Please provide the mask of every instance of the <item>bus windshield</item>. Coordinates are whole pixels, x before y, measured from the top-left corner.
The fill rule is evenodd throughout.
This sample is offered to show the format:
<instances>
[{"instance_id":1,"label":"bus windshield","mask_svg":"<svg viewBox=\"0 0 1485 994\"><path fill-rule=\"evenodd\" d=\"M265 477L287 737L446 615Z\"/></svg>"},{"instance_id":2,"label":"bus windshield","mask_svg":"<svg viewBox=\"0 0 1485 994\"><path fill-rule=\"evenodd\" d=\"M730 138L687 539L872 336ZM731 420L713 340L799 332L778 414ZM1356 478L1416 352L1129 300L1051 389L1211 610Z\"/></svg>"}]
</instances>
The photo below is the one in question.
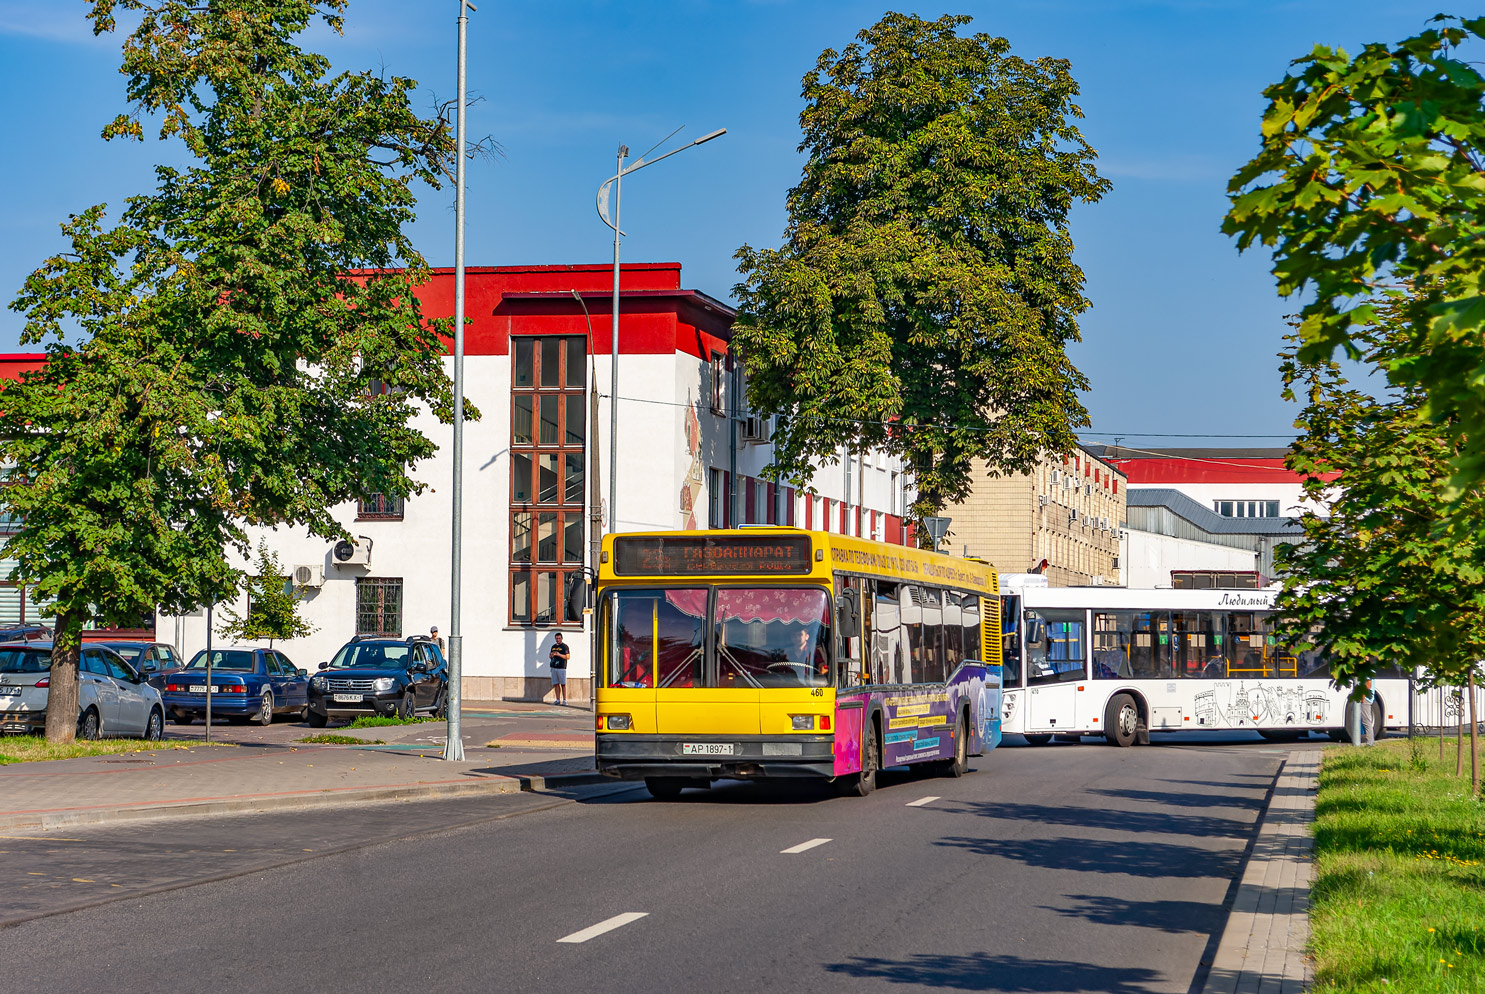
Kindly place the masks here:
<instances>
[{"instance_id":1,"label":"bus windshield","mask_svg":"<svg viewBox=\"0 0 1485 994\"><path fill-rule=\"evenodd\" d=\"M831 678L828 654L830 597L824 588L742 587L706 588L616 589L606 600L603 621L609 687L711 687L742 688L830 686Z\"/></svg>"}]
</instances>

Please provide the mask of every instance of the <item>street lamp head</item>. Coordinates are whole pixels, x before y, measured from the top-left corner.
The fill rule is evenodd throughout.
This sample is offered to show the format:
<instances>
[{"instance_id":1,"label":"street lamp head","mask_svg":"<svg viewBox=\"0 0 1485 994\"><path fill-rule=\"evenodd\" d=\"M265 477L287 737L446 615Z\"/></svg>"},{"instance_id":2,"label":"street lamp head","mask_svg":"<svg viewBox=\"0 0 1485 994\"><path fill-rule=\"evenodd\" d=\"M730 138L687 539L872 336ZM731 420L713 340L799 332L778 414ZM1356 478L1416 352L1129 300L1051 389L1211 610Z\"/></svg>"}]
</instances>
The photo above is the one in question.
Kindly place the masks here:
<instances>
[{"instance_id":1,"label":"street lamp head","mask_svg":"<svg viewBox=\"0 0 1485 994\"><path fill-rule=\"evenodd\" d=\"M722 128L696 139L691 143L694 145L699 145L726 134L727 128Z\"/></svg>"}]
</instances>

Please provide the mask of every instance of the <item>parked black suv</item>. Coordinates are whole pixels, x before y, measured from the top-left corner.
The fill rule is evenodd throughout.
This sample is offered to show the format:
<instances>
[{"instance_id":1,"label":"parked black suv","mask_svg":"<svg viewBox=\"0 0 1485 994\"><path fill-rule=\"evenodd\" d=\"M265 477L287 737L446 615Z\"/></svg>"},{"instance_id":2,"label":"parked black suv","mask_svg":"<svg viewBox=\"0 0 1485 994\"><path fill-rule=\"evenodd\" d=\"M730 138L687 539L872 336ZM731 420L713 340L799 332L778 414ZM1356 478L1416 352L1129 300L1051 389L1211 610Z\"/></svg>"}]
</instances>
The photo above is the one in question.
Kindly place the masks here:
<instances>
[{"instance_id":1,"label":"parked black suv","mask_svg":"<svg viewBox=\"0 0 1485 994\"><path fill-rule=\"evenodd\" d=\"M409 717L419 713L442 717L447 711L447 664L437 644L424 636L406 639L357 637L342 647L331 661L320 664L320 670L310 681L308 696L308 722L311 727L324 727L331 716L356 717L369 714Z\"/></svg>"}]
</instances>

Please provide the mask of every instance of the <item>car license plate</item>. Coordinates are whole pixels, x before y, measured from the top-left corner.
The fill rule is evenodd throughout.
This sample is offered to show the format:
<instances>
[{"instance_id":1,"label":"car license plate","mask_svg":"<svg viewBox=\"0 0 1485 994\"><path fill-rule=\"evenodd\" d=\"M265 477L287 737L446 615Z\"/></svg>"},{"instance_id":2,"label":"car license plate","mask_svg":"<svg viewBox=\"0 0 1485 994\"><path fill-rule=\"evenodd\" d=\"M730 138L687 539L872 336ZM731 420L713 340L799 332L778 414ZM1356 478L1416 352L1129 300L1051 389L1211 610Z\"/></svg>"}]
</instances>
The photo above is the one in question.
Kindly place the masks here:
<instances>
[{"instance_id":1,"label":"car license plate","mask_svg":"<svg viewBox=\"0 0 1485 994\"><path fill-rule=\"evenodd\" d=\"M360 703L363 699L363 695L359 694L339 693L333 695L334 702L349 703Z\"/></svg>"},{"instance_id":2,"label":"car license plate","mask_svg":"<svg viewBox=\"0 0 1485 994\"><path fill-rule=\"evenodd\" d=\"M0 696L18 696L21 692L21 687L5 685L6 686L0 686Z\"/></svg>"},{"instance_id":3,"label":"car license plate","mask_svg":"<svg viewBox=\"0 0 1485 994\"><path fill-rule=\"evenodd\" d=\"M733 755L736 747L731 743L682 743L682 749L683 755L728 756Z\"/></svg>"},{"instance_id":4,"label":"car license plate","mask_svg":"<svg viewBox=\"0 0 1485 994\"><path fill-rule=\"evenodd\" d=\"M207 685L188 685L188 692L194 694L203 694L207 693Z\"/></svg>"}]
</instances>

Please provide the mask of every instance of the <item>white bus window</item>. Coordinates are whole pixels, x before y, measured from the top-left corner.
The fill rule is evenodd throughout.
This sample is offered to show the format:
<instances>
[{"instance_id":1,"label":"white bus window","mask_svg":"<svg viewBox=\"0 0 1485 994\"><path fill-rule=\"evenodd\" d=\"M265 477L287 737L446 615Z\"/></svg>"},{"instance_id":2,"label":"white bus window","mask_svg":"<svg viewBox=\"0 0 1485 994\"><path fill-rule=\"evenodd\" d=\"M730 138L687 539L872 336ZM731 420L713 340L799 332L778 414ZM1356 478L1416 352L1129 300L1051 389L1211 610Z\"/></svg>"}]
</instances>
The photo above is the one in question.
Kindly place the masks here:
<instances>
[{"instance_id":1,"label":"white bus window","mask_svg":"<svg viewBox=\"0 0 1485 994\"><path fill-rule=\"evenodd\" d=\"M942 640L944 657L945 679L952 675L966 655L963 638L964 597L953 591L944 591L944 595Z\"/></svg>"},{"instance_id":2,"label":"white bus window","mask_svg":"<svg viewBox=\"0 0 1485 994\"><path fill-rule=\"evenodd\" d=\"M923 598L922 619L922 640L919 654L914 662L918 682L943 682L946 678L946 665L942 634L944 611L942 591L934 588L918 588Z\"/></svg>"},{"instance_id":3,"label":"white bus window","mask_svg":"<svg viewBox=\"0 0 1485 994\"><path fill-rule=\"evenodd\" d=\"M872 684L890 684L902 682L899 675L901 669L900 660L905 657L904 630L902 626L898 584L880 580L875 585L872 616L869 679Z\"/></svg>"},{"instance_id":4,"label":"white bus window","mask_svg":"<svg viewBox=\"0 0 1485 994\"><path fill-rule=\"evenodd\" d=\"M1039 619L1043 624L1035 626L1040 637L1034 641L1028 636L1026 647L1026 673L1028 685L1034 685L1081 680L1085 678L1084 631L1084 613L1079 611L1040 610L1027 613L1028 620Z\"/></svg>"},{"instance_id":5,"label":"white bus window","mask_svg":"<svg viewBox=\"0 0 1485 994\"><path fill-rule=\"evenodd\" d=\"M1019 626L1021 597L1014 595L1006 595L1001 598L1001 628L1003 672L1002 670L1003 687L1008 688L1021 686L1021 671L1022 647Z\"/></svg>"},{"instance_id":6,"label":"white bus window","mask_svg":"<svg viewBox=\"0 0 1485 994\"><path fill-rule=\"evenodd\" d=\"M1092 673L1094 679L1128 679L1134 676L1132 657L1134 635L1132 628L1135 612L1095 612L1093 616L1092 651Z\"/></svg>"}]
</instances>

